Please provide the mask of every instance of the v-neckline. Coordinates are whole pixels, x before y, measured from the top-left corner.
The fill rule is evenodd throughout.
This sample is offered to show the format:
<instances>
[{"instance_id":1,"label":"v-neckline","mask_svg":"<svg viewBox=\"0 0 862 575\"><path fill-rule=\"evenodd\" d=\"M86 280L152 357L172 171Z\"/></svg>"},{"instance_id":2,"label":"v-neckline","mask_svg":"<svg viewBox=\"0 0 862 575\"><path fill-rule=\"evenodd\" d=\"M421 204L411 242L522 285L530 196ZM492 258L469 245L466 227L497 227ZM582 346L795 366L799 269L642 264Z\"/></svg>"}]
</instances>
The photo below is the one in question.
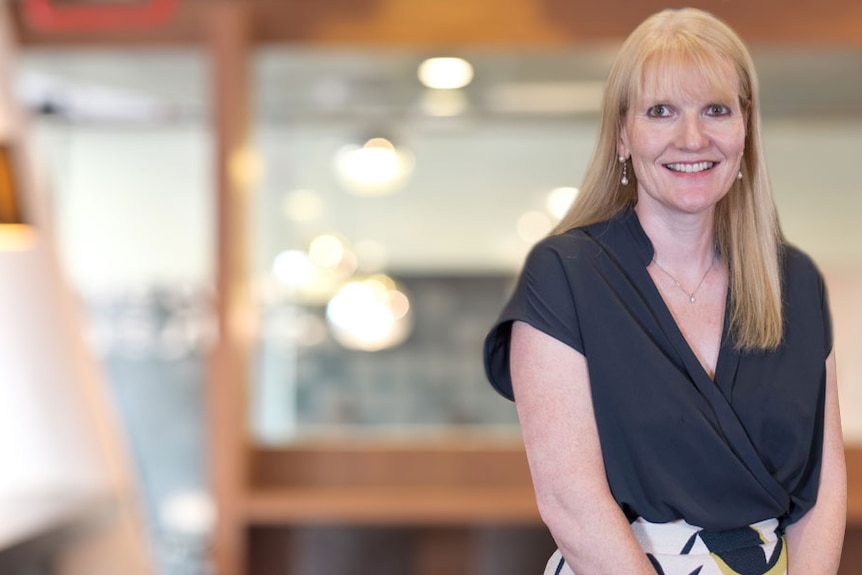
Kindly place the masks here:
<instances>
[{"instance_id":1,"label":"v-neckline","mask_svg":"<svg viewBox=\"0 0 862 575\"><path fill-rule=\"evenodd\" d=\"M699 383L698 387L709 387L720 390L725 399L729 401L731 397L732 385L738 363L739 355L733 346L730 325L731 304L730 297L731 282L729 278L726 292L722 330L714 372L711 376L703 365L674 318L669 306L662 296L658 287L651 277L647 268L654 258L655 252L652 242L642 226L636 212L633 207L628 207L623 215L627 228L635 244L635 256L641 264L639 268L644 275L643 279L652 288L648 290L650 302L668 339L675 348L692 379Z\"/></svg>"},{"instance_id":2,"label":"v-neckline","mask_svg":"<svg viewBox=\"0 0 862 575\"><path fill-rule=\"evenodd\" d=\"M728 285L725 292L725 299L722 310L722 328L719 337L719 343L712 374L709 371L692 345L686 337L672 310L670 305L663 295L661 289L651 275L647 266L644 270L648 280L652 286L654 305L663 309L662 318L663 323L673 326L674 337L670 339L677 348L684 348L689 356L697 363L703 373L710 381L717 382L723 357L727 353L726 344L729 334L730 302Z\"/></svg>"},{"instance_id":3,"label":"v-neckline","mask_svg":"<svg viewBox=\"0 0 862 575\"><path fill-rule=\"evenodd\" d=\"M620 214L635 249L632 255L639 264L638 269L643 275L642 281L650 286L644 293L670 343L675 349L691 378L704 393L711 395L718 390L726 401L730 401L733 384L739 360L739 352L734 348L730 324L731 306L730 296L731 282L728 278L724 308L724 315L714 373L711 377L684 335L647 268L655 255L655 248L642 226L633 206L629 206Z\"/></svg>"},{"instance_id":4,"label":"v-neckline","mask_svg":"<svg viewBox=\"0 0 862 575\"><path fill-rule=\"evenodd\" d=\"M734 348L730 326L730 284L727 288L721 337L714 373L711 378L676 322L671 311L651 277L645 265L642 269L644 276L643 280L649 282L648 298L655 312L659 325L679 357L692 382L711 404L723 403L732 410L732 394L740 353Z\"/></svg>"},{"instance_id":5,"label":"v-neckline","mask_svg":"<svg viewBox=\"0 0 862 575\"><path fill-rule=\"evenodd\" d=\"M644 267L644 274L652 287L651 292L654 307L659 310L660 323L667 334L669 339L680 354L687 369L693 378L698 377L704 378L713 384L723 388L724 372L735 365L731 359L737 355L733 351L730 339L730 308L729 285L726 292L719 346L716 357L714 371L712 376L703 364L691 344L686 338L681 328L674 317L672 310L663 297L659 288L654 282L648 270ZM731 390L722 389L723 392Z\"/></svg>"}]
</instances>

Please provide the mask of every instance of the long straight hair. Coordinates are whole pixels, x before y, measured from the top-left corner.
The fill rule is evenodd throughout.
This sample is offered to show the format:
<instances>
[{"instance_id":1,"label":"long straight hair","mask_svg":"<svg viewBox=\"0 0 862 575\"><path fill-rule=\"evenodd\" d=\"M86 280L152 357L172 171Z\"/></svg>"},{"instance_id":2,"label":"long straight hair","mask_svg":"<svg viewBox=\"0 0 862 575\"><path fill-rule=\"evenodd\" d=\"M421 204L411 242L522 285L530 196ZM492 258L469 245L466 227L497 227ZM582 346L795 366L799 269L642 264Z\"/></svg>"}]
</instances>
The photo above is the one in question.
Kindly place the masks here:
<instances>
[{"instance_id":1,"label":"long straight hair","mask_svg":"<svg viewBox=\"0 0 862 575\"><path fill-rule=\"evenodd\" d=\"M783 240L768 176L760 129L758 80L750 54L738 36L721 20L702 10L687 8L656 13L638 26L623 43L609 74L605 91L597 145L576 200L552 234L610 219L637 202L637 175L628 169L629 184L624 186L620 183L622 166L617 157L617 146L623 124L630 107L639 97L646 71L673 69L683 66L697 71L709 82L718 86L730 63L737 74L740 105L746 116L745 146L741 166L742 175L715 207L714 232L719 252L728 264L730 280L730 327L738 349L765 350L777 348L783 337L782 293L780 263Z\"/></svg>"}]
</instances>

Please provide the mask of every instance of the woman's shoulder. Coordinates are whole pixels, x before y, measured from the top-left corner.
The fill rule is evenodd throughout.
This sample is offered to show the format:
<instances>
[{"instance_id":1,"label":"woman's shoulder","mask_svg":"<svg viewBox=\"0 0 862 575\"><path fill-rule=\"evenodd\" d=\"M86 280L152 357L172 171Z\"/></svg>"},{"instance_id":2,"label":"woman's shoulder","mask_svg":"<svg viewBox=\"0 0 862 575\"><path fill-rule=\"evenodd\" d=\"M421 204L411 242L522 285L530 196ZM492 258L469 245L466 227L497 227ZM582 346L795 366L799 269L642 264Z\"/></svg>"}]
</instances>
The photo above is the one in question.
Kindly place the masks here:
<instances>
[{"instance_id":1,"label":"woman's shoulder","mask_svg":"<svg viewBox=\"0 0 862 575\"><path fill-rule=\"evenodd\" d=\"M533 246L532 251L551 252L568 255L595 254L597 245L604 244L609 231L616 226L613 219L584 226L576 227L560 232L553 233L539 241Z\"/></svg>"},{"instance_id":2,"label":"woman's shoulder","mask_svg":"<svg viewBox=\"0 0 862 575\"><path fill-rule=\"evenodd\" d=\"M581 228L576 228L567 231L550 235L542 239L532 246L528 253L525 263L525 268L544 269L551 267L571 270L578 268L594 259L597 252L595 240Z\"/></svg>"},{"instance_id":3,"label":"woman's shoulder","mask_svg":"<svg viewBox=\"0 0 862 575\"><path fill-rule=\"evenodd\" d=\"M549 235L540 240L533 246L532 251L570 251L582 249L585 245L591 243L591 237L586 233L584 228L575 228L560 232L556 232Z\"/></svg>"},{"instance_id":4,"label":"woman's shoulder","mask_svg":"<svg viewBox=\"0 0 862 575\"><path fill-rule=\"evenodd\" d=\"M815 261L809 254L793 244L784 243L782 247L782 268L783 282L789 293L804 293L813 290L820 295L825 289L825 281L822 273Z\"/></svg>"},{"instance_id":5,"label":"woman's shoulder","mask_svg":"<svg viewBox=\"0 0 862 575\"><path fill-rule=\"evenodd\" d=\"M819 278L821 273L813 258L806 252L793 244L786 242L782 244L782 259L784 271L788 276L799 277Z\"/></svg>"},{"instance_id":6,"label":"woman's shoulder","mask_svg":"<svg viewBox=\"0 0 862 575\"><path fill-rule=\"evenodd\" d=\"M639 225L633 211L628 209L609 219L554 233L537 242L531 250L528 260L536 259L545 260L553 258L570 265L586 264L604 258L609 251L617 256L643 255L651 250L648 240Z\"/></svg>"}]
</instances>

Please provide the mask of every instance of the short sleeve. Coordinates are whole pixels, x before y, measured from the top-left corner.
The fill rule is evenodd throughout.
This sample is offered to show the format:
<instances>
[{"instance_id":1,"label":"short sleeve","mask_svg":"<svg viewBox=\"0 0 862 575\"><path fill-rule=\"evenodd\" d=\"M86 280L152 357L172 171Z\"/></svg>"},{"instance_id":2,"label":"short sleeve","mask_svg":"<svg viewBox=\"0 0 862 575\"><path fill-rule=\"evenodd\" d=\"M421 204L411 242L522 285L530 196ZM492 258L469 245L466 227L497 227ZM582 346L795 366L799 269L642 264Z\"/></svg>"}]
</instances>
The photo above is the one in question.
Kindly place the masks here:
<instances>
[{"instance_id":1,"label":"short sleeve","mask_svg":"<svg viewBox=\"0 0 862 575\"><path fill-rule=\"evenodd\" d=\"M818 273L820 292L820 300L822 319L823 323L825 348L827 357L831 354L833 346L833 340L832 321L827 288L822 275Z\"/></svg>"},{"instance_id":2,"label":"short sleeve","mask_svg":"<svg viewBox=\"0 0 862 575\"><path fill-rule=\"evenodd\" d=\"M822 348L824 362L833 349L833 328L827 287L823 274L811 257L794 246L785 244L785 283L786 299L791 306L798 306L788 311L788 321L796 321L807 327L806 340L817 345L818 350Z\"/></svg>"},{"instance_id":3,"label":"short sleeve","mask_svg":"<svg viewBox=\"0 0 862 575\"><path fill-rule=\"evenodd\" d=\"M807 373L805 366L810 365L820 377L803 378L787 377L784 381L795 386L789 394L798 395L801 404L815 406L816 416L807 435L788 437L785 433L780 441L799 446L794 453L798 453L798 459L807 463L794 475L786 474L794 479L792 483L788 481L791 504L787 516L781 521L784 526L792 524L802 518L816 503L822 460L822 448L825 414L826 379L824 363L832 351L834 338L827 286L822 273L810 257L794 248L790 253L793 260L787 288L789 330L795 331L791 347L816 346L811 350L809 361L798 365L797 373ZM808 353L799 353L795 355L808 357ZM797 322L794 330L792 322ZM810 436L810 441L803 440Z\"/></svg>"},{"instance_id":4,"label":"short sleeve","mask_svg":"<svg viewBox=\"0 0 862 575\"><path fill-rule=\"evenodd\" d=\"M542 241L533 248L527 258L513 293L498 319L486 337L484 343L484 363L487 378L495 389L510 400L514 400L509 368L511 331L513 322L520 320L581 352L583 348L574 299L572 293L570 273L564 264L566 259L560 250L561 236L555 236Z\"/></svg>"}]
</instances>

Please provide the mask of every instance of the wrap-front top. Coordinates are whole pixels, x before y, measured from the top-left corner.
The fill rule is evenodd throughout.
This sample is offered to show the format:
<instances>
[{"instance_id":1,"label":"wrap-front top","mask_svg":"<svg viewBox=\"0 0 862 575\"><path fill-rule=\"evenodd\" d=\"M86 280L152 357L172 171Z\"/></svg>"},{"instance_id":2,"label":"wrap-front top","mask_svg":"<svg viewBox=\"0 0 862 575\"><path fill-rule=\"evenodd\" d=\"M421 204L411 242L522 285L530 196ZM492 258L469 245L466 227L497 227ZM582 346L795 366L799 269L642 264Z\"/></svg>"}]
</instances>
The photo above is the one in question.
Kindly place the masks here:
<instances>
[{"instance_id":1,"label":"wrap-front top","mask_svg":"<svg viewBox=\"0 0 862 575\"><path fill-rule=\"evenodd\" d=\"M646 269L653 257L653 247L632 208L610 220L540 240L529 254L510 300L484 341L485 372L497 392L514 400L509 371L509 346L512 321L522 320L582 353L587 359L593 404L609 486L616 501L630 520L640 517L655 524L680 519L707 529L730 529L777 517L785 525L799 519L815 502L821 461L825 394L825 361L832 348L831 323L824 283L815 265L804 253L789 245L783 246L781 262L785 332L782 344L774 351L740 351L735 348L727 313L714 379L707 374L683 336Z\"/></svg>"}]
</instances>

